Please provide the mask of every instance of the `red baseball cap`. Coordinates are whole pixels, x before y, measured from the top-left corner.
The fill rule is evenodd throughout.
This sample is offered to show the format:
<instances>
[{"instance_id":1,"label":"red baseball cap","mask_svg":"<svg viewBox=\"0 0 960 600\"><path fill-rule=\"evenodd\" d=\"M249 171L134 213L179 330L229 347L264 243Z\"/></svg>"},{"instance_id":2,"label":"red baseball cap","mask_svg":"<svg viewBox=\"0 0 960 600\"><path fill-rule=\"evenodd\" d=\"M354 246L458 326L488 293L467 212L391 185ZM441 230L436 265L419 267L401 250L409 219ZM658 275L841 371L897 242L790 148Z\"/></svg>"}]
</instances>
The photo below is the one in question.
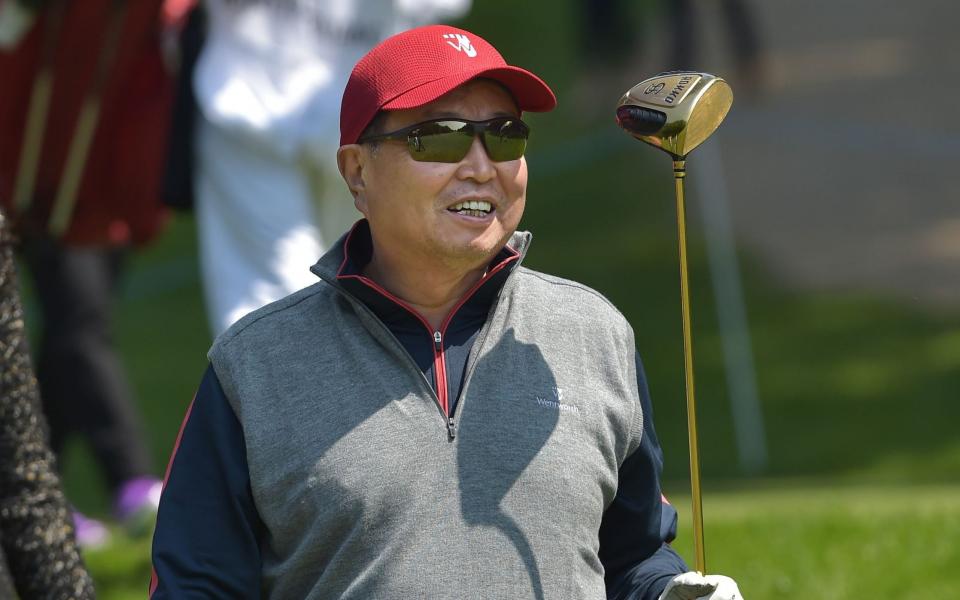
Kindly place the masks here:
<instances>
[{"instance_id":1,"label":"red baseball cap","mask_svg":"<svg viewBox=\"0 0 960 600\"><path fill-rule=\"evenodd\" d=\"M473 78L483 77L498 81L511 92L521 111L544 112L552 110L556 105L556 97L547 84L527 70L509 65L490 43L473 33L446 25L430 25L405 31L386 39L367 53L354 67L343 93L340 117L341 145L356 143L360 135L380 110L396 110L414 108L429 103Z\"/></svg>"}]
</instances>

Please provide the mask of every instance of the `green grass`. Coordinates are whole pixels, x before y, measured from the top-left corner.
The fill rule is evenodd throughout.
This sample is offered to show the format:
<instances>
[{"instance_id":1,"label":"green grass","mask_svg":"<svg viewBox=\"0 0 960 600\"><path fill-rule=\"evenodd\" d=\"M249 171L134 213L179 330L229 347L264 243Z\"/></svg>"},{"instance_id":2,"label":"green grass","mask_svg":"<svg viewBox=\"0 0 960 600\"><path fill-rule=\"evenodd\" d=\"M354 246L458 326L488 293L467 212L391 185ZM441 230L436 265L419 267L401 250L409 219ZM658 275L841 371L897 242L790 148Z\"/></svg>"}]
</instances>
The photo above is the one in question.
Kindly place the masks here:
<instances>
[{"instance_id":1,"label":"green grass","mask_svg":"<svg viewBox=\"0 0 960 600\"><path fill-rule=\"evenodd\" d=\"M736 578L747 599L787 598L827 600L853 600L859 598L896 598L900 600L919 600L956 597L960 578L960 547L955 542L960 534L960 486L826 486L821 482L765 486L752 483L743 490L708 493L705 498L705 546L708 571L724 573ZM674 545L684 556L693 557L693 544L688 526ZM681 513L681 522L689 522L688 497L673 497Z\"/></svg>"},{"instance_id":2,"label":"green grass","mask_svg":"<svg viewBox=\"0 0 960 600\"><path fill-rule=\"evenodd\" d=\"M142 537L134 538L127 535L120 528L112 528L112 537L109 545L101 549L86 551L84 558L90 571L94 577L98 600L125 600L146 598L151 572L149 560L150 544L149 538Z\"/></svg>"},{"instance_id":3,"label":"green grass","mask_svg":"<svg viewBox=\"0 0 960 600\"><path fill-rule=\"evenodd\" d=\"M960 525L960 443L955 424L960 421L960 314L935 313L868 295L812 293L791 291L749 254L741 257L746 301L771 460L761 479L746 479L738 466L718 330L704 251L694 217L691 226L690 253L708 567L738 578L748 598L858 599L876 596L901 599L957 596ZM534 131L529 155L531 175L524 226L536 235L526 265L582 281L608 295L634 324L656 407L656 420L666 455L667 488L681 512L681 535L676 547L691 558L686 491L687 456L672 184L667 158L645 150L614 129L610 116L583 115L566 99L578 66L571 6L534 0L510 5L511 18L504 18L505 2L477 2L468 25L494 42L512 60L541 74L557 89L562 103L555 113L528 116ZM192 219L179 216L159 241L134 258L117 316L117 339L141 408L157 472L162 474L182 417L204 368L209 337L201 299ZM130 539L117 530L113 546L86 555L103 599L143 598L149 576L148 541ZM98 472L82 446L73 445L65 464L67 492L79 507L97 516L109 511Z\"/></svg>"}]
</instances>

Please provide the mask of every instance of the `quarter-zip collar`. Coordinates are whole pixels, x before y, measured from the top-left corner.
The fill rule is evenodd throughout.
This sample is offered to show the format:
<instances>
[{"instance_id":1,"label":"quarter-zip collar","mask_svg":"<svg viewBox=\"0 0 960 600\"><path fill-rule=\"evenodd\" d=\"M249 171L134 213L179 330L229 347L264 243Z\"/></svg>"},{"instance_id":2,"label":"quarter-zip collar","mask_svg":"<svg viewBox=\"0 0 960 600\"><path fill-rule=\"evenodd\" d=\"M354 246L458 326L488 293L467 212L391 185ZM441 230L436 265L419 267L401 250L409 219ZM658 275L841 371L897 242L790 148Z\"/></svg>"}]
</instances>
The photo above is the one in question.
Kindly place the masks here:
<instances>
[{"instance_id":1,"label":"quarter-zip collar","mask_svg":"<svg viewBox=\"0 0 960 600\"><path fill-rule=\"evenodd\" d=\"M372 256L372 245L368 220L361 219L346 233L311 267L311 271L320 278L329 283L334 284L339 280L341 275L359 275ZM497 264L512 253L516 255L515 264L511 264L511 269L520 264L528 252L532 239L532 233L524 231L515 231L504 248L491 262L491 267Z\"/></svg>"},{"instance_id":2,"label":"quarter-zip collar","mask_svg":"<svg viewBox=\"0 0 960 600\"><path fill-rule=\"evenodd\" d=\"M475 338L501 289L512 271L524 257L532 236L526 232L515 233L509 242L492 260L485 275L459 301L436 330L413 308L361 273L373 254L368 222L362 219L312 269L314 273L366 305L400 342L434 388L441 411L448 416L451 438L454 434L452 416L462 384L468 354Z\"/></svg>"}]
</instances>

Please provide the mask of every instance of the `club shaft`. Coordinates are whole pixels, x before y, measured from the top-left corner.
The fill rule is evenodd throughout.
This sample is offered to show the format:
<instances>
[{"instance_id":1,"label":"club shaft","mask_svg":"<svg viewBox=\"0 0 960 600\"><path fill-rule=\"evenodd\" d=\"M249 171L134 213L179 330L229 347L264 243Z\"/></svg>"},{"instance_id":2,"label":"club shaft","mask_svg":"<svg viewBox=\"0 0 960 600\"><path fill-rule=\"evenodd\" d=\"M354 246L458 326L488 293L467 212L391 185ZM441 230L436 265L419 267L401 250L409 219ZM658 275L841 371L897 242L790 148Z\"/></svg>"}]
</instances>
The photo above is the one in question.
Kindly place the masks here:
<instances>
[{"instance_id":1,"label":"club shaft","mask_svg":"<svg viewBox=\"0 0 960 600\"><path fill-rule=\"evenodd\" d=\"M686 173L684 160L675 160L673 164L675 183L678 231L682 320L683 328L684 364L691 485L693 528L696 570L703 574L706 573L701 494L694 377L689 290L689 282L687 262L684 183Z\"/></svg>"}]
</instances>

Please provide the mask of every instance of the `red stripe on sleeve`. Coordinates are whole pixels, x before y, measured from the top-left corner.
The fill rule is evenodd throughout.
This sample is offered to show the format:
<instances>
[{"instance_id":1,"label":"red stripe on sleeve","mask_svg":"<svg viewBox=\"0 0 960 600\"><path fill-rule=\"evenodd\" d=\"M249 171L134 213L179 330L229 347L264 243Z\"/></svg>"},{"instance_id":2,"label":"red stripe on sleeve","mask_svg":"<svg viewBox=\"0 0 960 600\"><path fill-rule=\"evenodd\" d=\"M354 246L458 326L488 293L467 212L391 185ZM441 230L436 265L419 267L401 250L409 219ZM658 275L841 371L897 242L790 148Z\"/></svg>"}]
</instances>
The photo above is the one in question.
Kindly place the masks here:
<instances>
[{"instance_id":1,"label":"red stripe on sleeve","mask_svg":"<svg viewBox=\"0 0 960 600\"><path fill-rule=\"evenodd\" d=\"M163 488L165 489L171 470L173 463L179 448L186 425L190 418L196 397L196 393L188 408L182 422L170 457L166 469L163 482ZM151 579L149 589L149 597L152 597L158 585L158 578L155 569L151 568Z\"/></svg>"}]
</instances>

